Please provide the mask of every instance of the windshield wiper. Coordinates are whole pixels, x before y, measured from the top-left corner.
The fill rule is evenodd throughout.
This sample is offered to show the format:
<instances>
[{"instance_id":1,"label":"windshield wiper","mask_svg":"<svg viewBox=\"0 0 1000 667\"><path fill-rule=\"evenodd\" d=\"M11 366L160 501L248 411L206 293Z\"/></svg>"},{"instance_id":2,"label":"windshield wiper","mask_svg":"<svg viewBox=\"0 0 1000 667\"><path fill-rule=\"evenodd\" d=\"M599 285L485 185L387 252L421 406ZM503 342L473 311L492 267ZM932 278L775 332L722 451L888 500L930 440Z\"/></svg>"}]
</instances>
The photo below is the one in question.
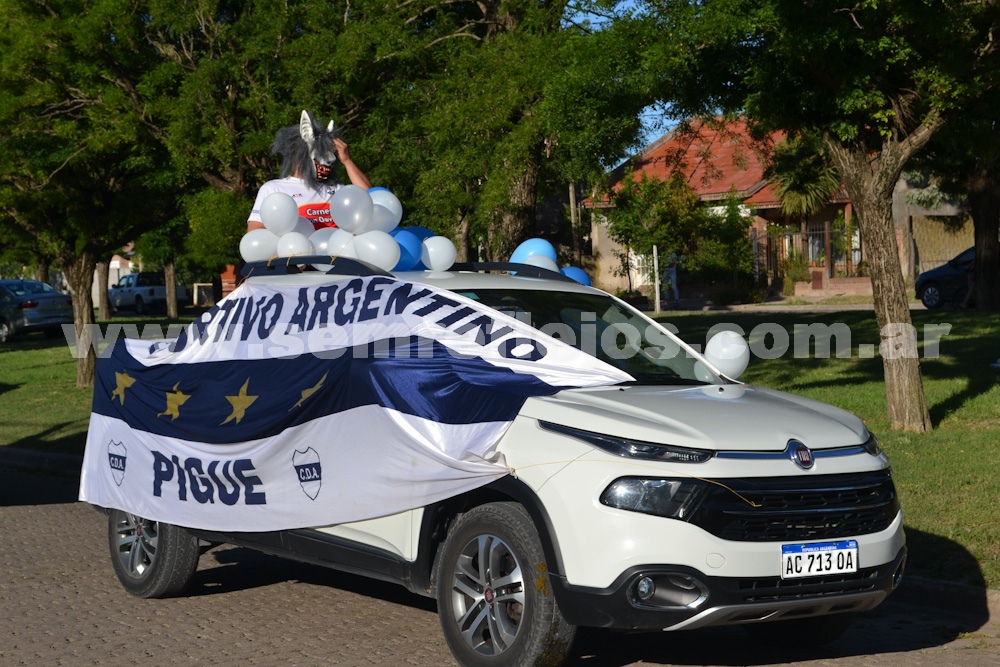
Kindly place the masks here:
<instances>
[{"instance_id":1,"label":"windshield wiper","mask_svg":"<svg viewBox=\"0 0 1000 667\"><path fill-rule=\"evenodd\" d=\"M671 385L696 386L707 385L708 383L695 379L686 378L676 375L672 375L660 373L647 373L641 374L629 373L636 379L633 381L624 381L615 386L661 385Z\"/></svg>"}]
</instances>

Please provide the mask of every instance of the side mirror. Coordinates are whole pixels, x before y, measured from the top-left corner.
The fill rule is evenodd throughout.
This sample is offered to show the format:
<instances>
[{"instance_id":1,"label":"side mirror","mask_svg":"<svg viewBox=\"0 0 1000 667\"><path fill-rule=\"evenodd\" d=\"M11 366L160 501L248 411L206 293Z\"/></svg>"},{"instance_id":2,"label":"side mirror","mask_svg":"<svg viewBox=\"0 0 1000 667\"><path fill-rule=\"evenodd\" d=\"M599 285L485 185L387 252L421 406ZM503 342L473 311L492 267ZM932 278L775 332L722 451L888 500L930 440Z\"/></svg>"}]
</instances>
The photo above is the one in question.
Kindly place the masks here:
<instances>
[{"instance_id":1,"label":"side mirror","mask_svg":"<svg viewBox=\"0 0 1000 667\"><path fill-rule=\"evenodd\" d=\"M706 346L704 353L705 358L717 369L728 378L735 380L745 371L749 362L750 354L749 346L743 337L733 331L724 330L712 337ZM699 377L703 374L698 373L696 368L696 372Z\"/></svg>"}]
</instances>

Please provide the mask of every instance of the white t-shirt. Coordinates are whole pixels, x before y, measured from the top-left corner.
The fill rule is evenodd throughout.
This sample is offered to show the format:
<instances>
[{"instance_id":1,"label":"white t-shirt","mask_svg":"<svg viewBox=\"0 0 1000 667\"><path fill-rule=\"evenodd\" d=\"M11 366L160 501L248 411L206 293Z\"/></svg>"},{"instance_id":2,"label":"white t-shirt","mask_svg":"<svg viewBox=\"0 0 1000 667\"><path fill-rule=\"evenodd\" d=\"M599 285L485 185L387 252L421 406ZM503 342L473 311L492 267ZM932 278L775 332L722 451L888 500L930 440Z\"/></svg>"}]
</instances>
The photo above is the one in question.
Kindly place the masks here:
<instances>
[{"instance_id":1,"label":"white t-shirt","mask_svg":"<svg viewBox=\"0 0 1000 667\"><path fill-rule=\"evenodd\" d=\"M253 221L262 222L260 211L262 205L267 196L276 192L281 192L292 196L297 203L300 216L309 219L313 224L315 230L324 227L336 227L330 212L330 202L334 194L343 185L337 181L331 181L320 186L320 190L313 189L303 179L292 177L267 181L259 190L252 210L248 218L248 222Z\"/></svg>"}]
</instances>

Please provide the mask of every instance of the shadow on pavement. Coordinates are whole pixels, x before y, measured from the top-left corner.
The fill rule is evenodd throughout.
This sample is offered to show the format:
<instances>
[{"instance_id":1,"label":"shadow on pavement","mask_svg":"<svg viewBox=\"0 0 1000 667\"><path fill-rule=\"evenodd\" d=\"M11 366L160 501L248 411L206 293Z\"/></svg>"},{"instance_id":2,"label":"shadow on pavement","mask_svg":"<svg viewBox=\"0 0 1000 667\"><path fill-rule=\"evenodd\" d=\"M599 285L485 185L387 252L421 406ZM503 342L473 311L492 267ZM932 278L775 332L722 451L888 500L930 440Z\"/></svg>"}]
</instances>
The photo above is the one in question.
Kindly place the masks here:
<instances>
[{"instance_id":1,"label":"shadow on pavement","mask_svg":"<svg viewBox=\"0 0 1000 667\"><path fill-rule=\"evenodd\" d=\"M828 660L842 657L907 653L942 646L981 629L990 620L987 593L980 576L977 587L909 578L883 605L859 617L843 637L825 646L806 649L786 649L757 643L738 627L711 628L677 633L660 632L630 633L580 628L570 663L595 667L621 667L632 663L678 665L768 665ZM300 563L240 547L220 546L204 554L188 596L220 595L287 582L332 588L424 611L435 611L436 601L406 591L404 587L305 563ZM8 460L0 459L0 507L76 502L78 477L69 473L17 467ZM931 552L953 564L961 561L964 569L979 566L972 555L952 540L910 529L911 552Z\"/></svg>"}]
</instances>

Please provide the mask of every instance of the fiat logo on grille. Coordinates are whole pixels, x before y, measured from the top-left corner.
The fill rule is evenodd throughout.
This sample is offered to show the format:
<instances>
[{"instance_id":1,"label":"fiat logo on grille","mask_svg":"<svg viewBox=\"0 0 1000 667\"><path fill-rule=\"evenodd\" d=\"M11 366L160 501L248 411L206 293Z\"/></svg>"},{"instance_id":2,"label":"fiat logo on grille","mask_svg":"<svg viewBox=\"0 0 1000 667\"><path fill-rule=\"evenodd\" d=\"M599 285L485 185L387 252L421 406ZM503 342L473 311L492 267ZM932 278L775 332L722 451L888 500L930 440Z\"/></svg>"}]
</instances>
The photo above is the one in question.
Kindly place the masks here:
<instances>
[{"instance_id":1,"label":"fiat logo on grille","mask_svg":"<svg viewBox=\"0 0 1000 667\"><path fill-rule=\"evenodd\" d=\"M802 469L807 470L811 469L814 464L814 458L810 449L800 441L794 440L790 440L786 450L793 462Z\"/></svg>"}]
</instances>

